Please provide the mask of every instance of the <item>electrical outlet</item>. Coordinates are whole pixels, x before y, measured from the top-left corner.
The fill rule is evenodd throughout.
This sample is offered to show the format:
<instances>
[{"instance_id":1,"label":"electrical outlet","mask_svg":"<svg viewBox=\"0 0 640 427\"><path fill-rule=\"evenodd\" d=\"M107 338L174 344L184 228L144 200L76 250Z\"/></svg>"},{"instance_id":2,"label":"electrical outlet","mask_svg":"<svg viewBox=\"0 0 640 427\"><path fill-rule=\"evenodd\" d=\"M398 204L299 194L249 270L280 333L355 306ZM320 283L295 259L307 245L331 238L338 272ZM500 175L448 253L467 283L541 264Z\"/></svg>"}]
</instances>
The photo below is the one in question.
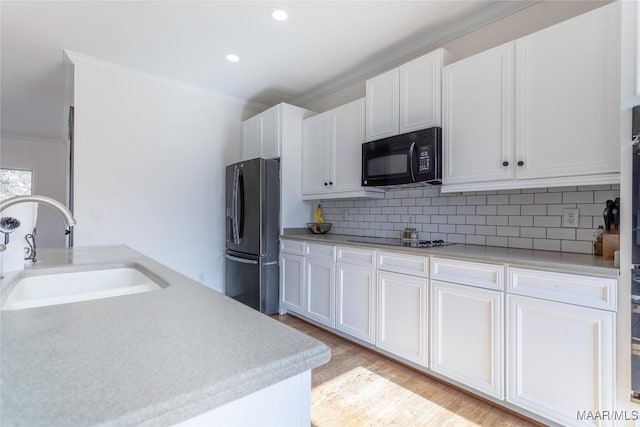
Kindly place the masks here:
<instances>
[{"instance_id":1,"label":"electrical outlet","mask_svg":"<svg viewBox=\"0 0 640 427\"><path fill-rule=\"evenodd\" d=\"M577 228L579 219L579 208L563 208L563 216L562 227L570 227Z\"/></svg>"},{"instance_id":2,"label":"electrical outlet","mask_svg":"<svg viewBox=\"0 0 640 427\"><path fill-rule=\"evenodd\" d=\"M348 209L344 209L343 213L342 214L342 218L340 218L344 221L347 221L348 219Z\"/></svg>"}]
</instances>

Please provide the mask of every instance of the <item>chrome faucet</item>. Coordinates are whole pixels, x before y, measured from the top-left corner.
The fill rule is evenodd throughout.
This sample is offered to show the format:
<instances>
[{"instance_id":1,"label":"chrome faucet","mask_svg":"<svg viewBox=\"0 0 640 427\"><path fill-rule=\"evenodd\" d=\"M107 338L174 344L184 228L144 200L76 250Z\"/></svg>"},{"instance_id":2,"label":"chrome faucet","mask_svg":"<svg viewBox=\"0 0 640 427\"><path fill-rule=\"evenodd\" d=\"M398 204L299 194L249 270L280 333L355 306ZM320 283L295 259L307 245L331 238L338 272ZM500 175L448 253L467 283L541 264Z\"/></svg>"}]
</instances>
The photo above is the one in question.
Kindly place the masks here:
<instances>
[{"instance_id":1,"label":"chrome faucet","mask_svg":"<svg viewBox=\"0 0 640 427\"><path fill-rule=\"evenodd\" d=\"M75 225L76 221L72 213L61 203L51 198L37 195L27 195L25 196L16 196L0 202L0 213L5 209L11 206L21 203L33 202L49 206L59 211L63 216L67 227L71 227ZM6 244L0 244L0 253L6 250Z\"/></svg>"}]
</instances>

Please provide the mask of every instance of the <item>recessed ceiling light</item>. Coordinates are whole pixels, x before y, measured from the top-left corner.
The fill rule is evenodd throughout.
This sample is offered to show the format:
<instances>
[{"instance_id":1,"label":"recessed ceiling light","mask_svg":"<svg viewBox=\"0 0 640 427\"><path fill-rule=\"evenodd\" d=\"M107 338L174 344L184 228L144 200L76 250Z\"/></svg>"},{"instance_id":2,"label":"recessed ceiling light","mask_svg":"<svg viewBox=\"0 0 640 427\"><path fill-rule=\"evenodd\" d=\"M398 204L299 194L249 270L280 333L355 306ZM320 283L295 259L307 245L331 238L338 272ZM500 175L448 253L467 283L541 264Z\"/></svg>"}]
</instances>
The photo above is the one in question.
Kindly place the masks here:
<instances>
[{"instance_id":1,"label":"recessed ceiling light","mask_svg":"<svg viewBox=\"0 0 640 427\"><path fill-rule=\"evenodd\" d=\"M285 10L279 9L275 9L272 13L272 18L277 21L286 21L288 18L288 14Z\"/></svg>"},{"instance_id":2,"label":"recessed ceiling light","mask_svg":"<svg viewBox=\"0 0 640 427\"><path fill-rule=\"evenodd\" d=\"M231 62L238 62L240 60L239 56L238 56L234 54L228 54L226 57L227 60Z\"/></svg>"}]
</instances>

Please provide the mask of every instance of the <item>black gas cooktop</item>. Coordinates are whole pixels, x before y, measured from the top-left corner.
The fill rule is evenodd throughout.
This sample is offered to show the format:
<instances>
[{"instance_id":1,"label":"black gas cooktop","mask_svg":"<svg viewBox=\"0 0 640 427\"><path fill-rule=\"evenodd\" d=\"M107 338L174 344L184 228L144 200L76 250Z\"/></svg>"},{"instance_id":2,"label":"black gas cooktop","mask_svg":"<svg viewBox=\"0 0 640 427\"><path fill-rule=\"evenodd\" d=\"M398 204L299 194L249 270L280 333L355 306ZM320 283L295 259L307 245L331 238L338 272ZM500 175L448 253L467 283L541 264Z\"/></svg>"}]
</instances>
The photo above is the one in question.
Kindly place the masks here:
<instances>
[{"instance_id":1,"label":"black gas cooktop","mask_svg":"<svg viewBox=\"0 0 640 427\"><path fill-rule=\"evenodd\" d=\"M384 238L376 237L354 236L346 240L350 242L368 243L392 246L423 248L428 248L452 245L456 243L446 242L442 240L405 240L397 238Z\"/></svg>"}]
</instances>

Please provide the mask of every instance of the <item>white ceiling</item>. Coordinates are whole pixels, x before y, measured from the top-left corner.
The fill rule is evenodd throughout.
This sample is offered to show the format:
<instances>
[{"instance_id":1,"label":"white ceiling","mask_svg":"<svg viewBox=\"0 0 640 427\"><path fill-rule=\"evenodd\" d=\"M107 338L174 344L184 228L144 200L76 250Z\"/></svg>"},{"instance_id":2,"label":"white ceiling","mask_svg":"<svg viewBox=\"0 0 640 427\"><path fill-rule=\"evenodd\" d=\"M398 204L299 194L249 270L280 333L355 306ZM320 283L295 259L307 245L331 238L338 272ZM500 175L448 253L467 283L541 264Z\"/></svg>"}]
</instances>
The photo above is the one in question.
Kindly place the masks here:
<instances>
[{"instance_id":1,"label":"white ceiling","mask_svg":"<svg viewBox=\"0 0 640 427\"><path fill-rule=\"evenodd\" d=\"M110 1L96 2L80 1L58 2L1 1L1 124L3 133L54 138L61 138L65 130L63 48L72 51L226 94L268 105L300 98L304 94L321 95L331 82L353 80L356 70L373 70L370 64L375 63L378 71L399 62L439 41L453 37L522 7L527 2L483 0L463 1L310 1L285 2L275 1L198 1L192 2ZM282 24L270 18L270 13L277 5L289 11L290 19ZM240 56L240 63L227 62L225 55L232 52Z\"/></svg>"}]
</instances>

